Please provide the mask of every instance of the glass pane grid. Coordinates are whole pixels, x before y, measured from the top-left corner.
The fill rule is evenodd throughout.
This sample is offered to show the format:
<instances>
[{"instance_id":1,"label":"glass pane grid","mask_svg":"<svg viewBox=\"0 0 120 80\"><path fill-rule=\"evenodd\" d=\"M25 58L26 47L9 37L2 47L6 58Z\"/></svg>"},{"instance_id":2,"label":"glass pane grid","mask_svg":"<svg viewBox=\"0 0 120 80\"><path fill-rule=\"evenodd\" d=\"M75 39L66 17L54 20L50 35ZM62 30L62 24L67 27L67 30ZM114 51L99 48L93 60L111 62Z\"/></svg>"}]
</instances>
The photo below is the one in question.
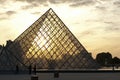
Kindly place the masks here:
<instances>
[{"instance_id":1,"label":"glass pane grid","mask_svg":"<svg viewBox=\"0 0 120 80\"><path fill-rule=\"evenodd\" d=\"M61 20L55 13L51 8L50 10L49 10L27 29L17 38L14 41L7 49L13 54L13 58L8 58L10 61L8 63L4 64L2 63L8 61L6 58L6 57L3 58L3 62L0 58L0 65L3 65L5 68L5 65L12 65L13 66L17 64L15 62L19 62L17 63L24 67L33 64L31 65L36 65L37 69L75 69L92 68L96 68L98 67L91 56L88 53L75 37ZM7 55L1 55L3 56L7 56ZM14 60L14 63L12 62L10 62ZM4 67L0 67L0 69L2 68ZM8 54L9 57L10 54Z\"/></svg>"}]
</instances>

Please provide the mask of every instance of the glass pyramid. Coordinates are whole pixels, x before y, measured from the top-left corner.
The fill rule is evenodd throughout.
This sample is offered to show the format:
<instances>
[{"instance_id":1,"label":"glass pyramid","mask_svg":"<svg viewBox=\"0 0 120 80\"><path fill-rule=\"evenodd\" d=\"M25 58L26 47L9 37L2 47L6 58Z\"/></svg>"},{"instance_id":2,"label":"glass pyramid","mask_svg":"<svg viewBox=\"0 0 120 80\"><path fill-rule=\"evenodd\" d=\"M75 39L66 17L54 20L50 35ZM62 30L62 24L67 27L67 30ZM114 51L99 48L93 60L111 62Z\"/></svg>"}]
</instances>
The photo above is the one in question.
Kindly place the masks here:
<instances>
[{"instance_id":1,"label":"glass pyramid","mask_svg":"<svg viewBox=\"0 0 120 80\"><path fill-rule=\"evenodd\" d=\"M93 69L98 68L98 66L91 56L77 39L66 26L62 21L51 8L45 13L36 21L27 29L17 38L7 46L5 50L6 50L10 58L10 61L5 65L14 67L17 65L18 65L22 68L20 69L28 69L26 68L30 65L36 65L36 68L39 69L48 69L46 70L53 69L63 70L66 69L70 70L79 69ZM5 63L1 63L7 60L9 58L5 57L8 58L3 61L2 62L0 58L0 64L4 64ZM2 56L4 56L3 54Z\"/></svg>"}]
</instances>

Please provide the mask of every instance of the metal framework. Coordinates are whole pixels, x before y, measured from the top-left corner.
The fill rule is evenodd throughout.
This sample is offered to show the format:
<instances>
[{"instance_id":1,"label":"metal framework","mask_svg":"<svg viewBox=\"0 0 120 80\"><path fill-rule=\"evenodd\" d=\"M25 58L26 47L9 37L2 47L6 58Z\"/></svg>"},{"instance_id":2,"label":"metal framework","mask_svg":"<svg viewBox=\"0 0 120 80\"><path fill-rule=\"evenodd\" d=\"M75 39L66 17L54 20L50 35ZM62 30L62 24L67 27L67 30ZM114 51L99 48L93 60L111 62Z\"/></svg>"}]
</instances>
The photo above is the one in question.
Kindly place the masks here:
<instances>
[{"instance_id":1,"label":"metal framework","mask_svg":"<svg viewBox=\"0 0 120 80\"><path fill-rule=\"evenodd\" d=\"M98 66L91 56L77 39L66 26L62 21L51 8L44 14L27 29L17 38L7 46L5 47L5 51L7 51L8 52L1 51L0 57L0 69L2 68L1 65L6 69L12 69L10 68L6 68L3 66L11 66L13 70L17 64L18 66L22 68L20 69L25 69L30 65L35 65L37 69L41 69L50 70L48 69L57 70L70 70L89 69L93 69L98 68ZM4 63L4 62L9 59L9 60L8 64L4 65ZM6 53L6 55L4 54L3 53ZM1 58L1 57L5 57L3 58Z\"/></svg>"}]
</instances>

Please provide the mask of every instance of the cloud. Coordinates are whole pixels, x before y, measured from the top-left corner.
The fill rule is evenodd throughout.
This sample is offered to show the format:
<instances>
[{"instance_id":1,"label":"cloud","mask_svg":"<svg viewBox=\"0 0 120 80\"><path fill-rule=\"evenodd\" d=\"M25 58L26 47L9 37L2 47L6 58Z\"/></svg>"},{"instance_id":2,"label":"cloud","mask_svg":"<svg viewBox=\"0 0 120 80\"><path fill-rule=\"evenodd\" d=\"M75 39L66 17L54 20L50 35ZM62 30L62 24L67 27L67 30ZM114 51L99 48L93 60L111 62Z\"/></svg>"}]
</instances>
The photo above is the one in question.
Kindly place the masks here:
<instances>
[{"instance_id":1,"label":"cloud","mask_svg":"<svg viewBox=\"0 0 120 80\"><path fill-rule=\"evenodd\" d=\"M47 3L45 2L49 0L16 0L14 1L25 2L32 4L33 3L38 3L42 4L43 3Z\"/></svg>"},{"instance_id":2,"label":"cloud","mask_svg":"<svg viewBox=\"0 0 120 80\"><path fill-rule=\"evenodd\" d=\"M36 4L42 5L47 4L47 2L51 3L52 4L58 4L67 3L69 6L73 7L82 6L86 6L95 4L95 3L100 1L95 0L16 0L22 2L26 2L30 4L33 4L33 3ZM33 6L34 6L35 5L33 5ZM26 9L27 9L27 8L26 7Z\"/></svg>"},{"instance_id":3,"label":"cloud","mask_svg":"<svg viewBox=\"0 0 120 80\"><path fill-rule=\"evenodd\" d=\"M106 21L106 22L103 23L109 24L113 24L115 23L111 22Z\"/></svg>"},{"instance_id":4,"label":"cloud","mask_svg":"<svg viewBox=\"0 0 120 80\"><path fill-rule=\"evenodd\" d=\"M46 0L49 2L53 4L58 4L65 3L69 3L78 2L80 0Z\"/></svg>"},{"instance_id":5,"label":"cloud","mask_svg":"<svg viewBox=\"0 0 120 80\"><path fill-rule=\"evenodd\" d=\"M5 17L0 17L0 20L4 20L8 18Z\"/></svg>"},{"instance_id":6,"label":"cloud","mask_svg":"<svg viewBox=\"0 0 120 80\"><path fill-rule=\"evenodd\" d=\"M96 35L96 32L94 30L90 29L91 30L87 30L80 33L79 37L82 37L92 35Z\"/></svg>"},{"instance_id":7,"label":"cloud","mask_svg":"<svg viewBox=\"0 0 120 80\"><path fill-rule=\"evenodd\" d=\"M103 35L103 39L109 40L110 42L110 40L115 42L116 40L120 41L120 39L119 35L116 35L112 36L106 36L108 37L104 36ZM118 43L117 42L117 44L118 44ZM119 42L119 44L120 44L120 43Z\"/></svg>"},{"instance_id":8,"label":"cloud","mask_svg":"<svg viewBox=\"0 0 120 80\"><path fill-rule=\"evenodd\" d=\"M96 9L100 10L104 10L105 12L106 8L107 7L101 6L96 6Z\"/></svg>"},{"instance_id":9,"label":"cloud","mask_svg":"<svg viewBox=\"0 0 120 80\"><path fill-rule=\"evenodd\" d=\"M33 12L35 13L31 13L34 14L40 14L40 12Z\"/></svg>"},{"instance_id":10,"label":"cloud","mask_svg":"<svg viewBox=\"0 0 120 80\"><path fill-rule=\"evenodd\" d=\"M6 15L10 16L11 15L16 14L16 11L9 10L9 11L0 12L0 15Z\"/></svg>"},{"instance_id":11,"label":"cloud","mask_svg":"<svg viewBox=\"0 0 120 80\"><path fill-rule=\"evenodd\" d=\"M106 26L104 30L107 31L113 31L111 32L116 31L120 31L119 25L118 27L117 24L113 22L105 22L104 23L109 25L107 26Z\"/></svg>"},{"instance_id":12,"label":"cloud","mask_svg":"<svg viewBox=\"0 0 120 80\"><path fill-rule=\"evenodd\" d=\"M6 14L8 15L12 15L16 13L15 11L7 11Z\"/></svg>"},{"instance_id":13,"label":"cloud","mask_svg":"<svg viewBox=\"0 0 120 80\"><path fill-rule=\"evenodd\" d=\"M68 2L69 0L16 0L20 2L27 2L29 5L23 6L22 9L29 9L29 8L33 8L33 7L39 7L40 5L43 5L43 6L48 6L48 2L52 4L60 4L60 3L63 3L67 1ZM71 1L71 0L70 1Z\"/></svg>"},{"instance_id":14,"label":"cloud","mask_svg":"<svg viewBox=\"0 0 120 80\"><path fill-rule=\"evenodd\" d=\"M114 1L116 2L112 3L118 7L120 7L120 1L118 0L119 1Z\"/></svg>"},{"instance_id":15,"label":"cloud","mask_svg":"<svg viewBox=\"0 0 120 80\"><path fill-rule=\"evenodd\" d=\"M27 1L29 3L34 3L39 2L40 3L44 3L48 0L24 0Z\"/></svg>"},{"instance_id":16,"label":"cloud","mask_svg":"<svg viewBox=\"0 0 120 80\"><path fill-rule=\"evenodd\" d=\"M0 12L0 20L10 19L9 18L13 15L17 13L14 11L7 11L5 12Z\"/></svg>"},{"instance_id":17,"label":"cloud","mask_svg":"<svg viewBox=\"0 0 120 80\"><path fill-rule=\"evenodd\" d=\"M17 1L23 2L34 3L40 3L40 4L48 2L53 4L57 4L66 2L70 2L74 0L14 0ZM76 0L76 1L77 1L78 0Z\"/></svg>"},{"instance_id":18,"label":"cloud","mask_svg":"<svg viewBox=\"0 0 120 80\"><path fill-rule=\"evenodd\" d=\"M42 6L48 6L48 5L47 1L49 0L24 0L20 1L22 0L18 0L16 1L24 2L28 3L28 4L21 7L21 9L27 10L28 9L34 8ZM55 0L53 0L53 1L54 1Z\"/></svg>"},{"instance_id":19,"label":"cloud","mask_svg":"<svg viewBox=\"0 0 120 80\"><path fill-rule=\"evenodd\" d=\"M0 3L5 3L7 1L5 0L0 0Z\"/></svg>"},{"instance_id":20,"label":"cloud","mask_svg":"<svg viewBox=\"0 0 120 80\"><path fill-rule=\"evenodd\" d=\"M85 6L93 5L97 2L94 0L78 0L80 1L75 0L77 1L71 3L70 6L72 7Z\"/></svg>"},{"instance_id":21,"label":"cloud","mask_svg":"<svg viewBox=\"0 0 120 80\"><path fill-rule=\"evenodd\" d=\"M109 26L105 28L105 31L113 31L111 32L116 31L120 31L120 28L115 26Z\"/></svg>"},{"instance_id":22,"label":"cloud","mask_svg":"<svg viewBox=\"0 0 120 80\"><path fill-rule=\"evenodd\" d=\"M24 6L22 6L22 9L29 9L40 6L36 3L32 3Z\"/></svg>"}]
</instances>

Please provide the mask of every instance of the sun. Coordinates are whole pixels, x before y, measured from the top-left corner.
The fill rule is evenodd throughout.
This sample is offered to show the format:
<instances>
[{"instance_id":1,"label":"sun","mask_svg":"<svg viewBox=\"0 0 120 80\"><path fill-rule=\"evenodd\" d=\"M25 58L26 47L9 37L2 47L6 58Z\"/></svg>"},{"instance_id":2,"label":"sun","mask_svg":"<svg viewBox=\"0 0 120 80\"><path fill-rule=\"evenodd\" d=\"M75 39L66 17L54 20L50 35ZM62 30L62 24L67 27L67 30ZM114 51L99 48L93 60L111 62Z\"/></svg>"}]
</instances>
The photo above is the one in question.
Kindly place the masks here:
<instances>
[{"instance_id":1,"label":"sun","mask_svg":"<svg viewBox=\"0 0 120 80\"><path fill-rule=\"evenodd\" d=\"M44 52L45 55L46 51L51 49L48 49L49 45L50 45L49 37L47 36L47 34L44 32L43 31L41 32L40 30L37 34L32 43L32 46L29 49L26 55L27 56L27 58L31 58L33 56L34 58L38 58L38 55L40 57L43 53ZM50 58L48 56L45 57ZM43 33L44 33L44 36ZM49 41L49 44L48 41ZM48 38L47 37L48 37ZM46 39L47 38L47 39Z\"/></svg>"},{"instance_id":2,"label":"sun","mask_svg":"<svg viewBox=\"0 0 120 80\"><path fill-rule=\"evenodd\" d=\"M46 45L47 41L42 35L42 37L38 38L40 37L36 37L34 40L36 44L37 47L39 47L39 49L43 50L44 52L45 48L49 47Z\"/></svg>"}]
</instances>

